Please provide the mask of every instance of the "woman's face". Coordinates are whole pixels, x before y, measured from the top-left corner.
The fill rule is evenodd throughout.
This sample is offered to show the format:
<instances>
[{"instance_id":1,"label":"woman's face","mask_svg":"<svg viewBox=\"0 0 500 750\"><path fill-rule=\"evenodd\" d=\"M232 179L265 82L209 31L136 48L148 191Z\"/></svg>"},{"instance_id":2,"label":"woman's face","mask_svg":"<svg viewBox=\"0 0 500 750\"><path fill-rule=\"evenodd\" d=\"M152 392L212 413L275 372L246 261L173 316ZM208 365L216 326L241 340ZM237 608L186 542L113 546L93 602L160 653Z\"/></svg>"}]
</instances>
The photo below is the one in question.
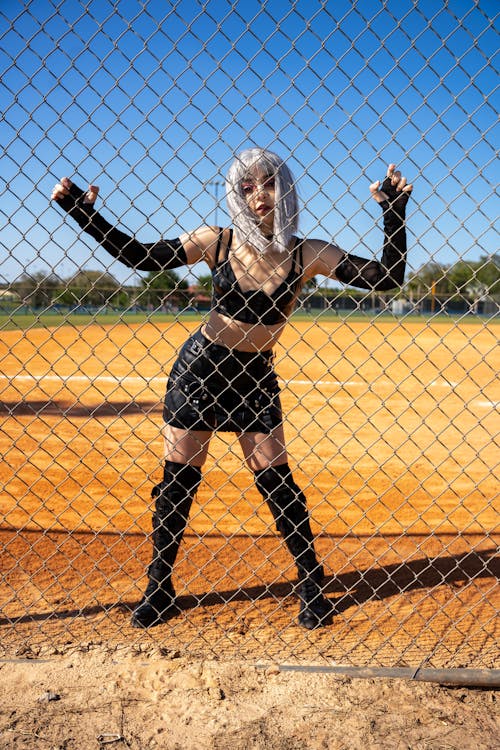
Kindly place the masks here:
<instances>
[{"instance_id":1,"label":"woman's face","mask_svg":"<svg viewBox=\"0 0 500 750\"><path fill-rule=\"evenodd\" d=\"M248 206L259 222L262 232L267 236L273 235L274 225L275 197L275 181L274 176L259 172L255 172L248 175L241 183L242 191Z\"/></svg>"}]
</instances>

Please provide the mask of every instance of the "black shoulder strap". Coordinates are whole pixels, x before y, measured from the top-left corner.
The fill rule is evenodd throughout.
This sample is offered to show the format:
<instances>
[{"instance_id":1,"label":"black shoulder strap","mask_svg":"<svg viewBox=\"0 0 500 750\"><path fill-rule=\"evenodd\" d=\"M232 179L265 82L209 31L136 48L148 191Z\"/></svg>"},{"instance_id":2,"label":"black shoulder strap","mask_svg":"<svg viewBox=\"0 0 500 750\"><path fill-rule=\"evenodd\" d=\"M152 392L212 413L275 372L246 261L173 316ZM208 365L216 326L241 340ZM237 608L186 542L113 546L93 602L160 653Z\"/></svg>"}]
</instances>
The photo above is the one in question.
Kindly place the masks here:
<instances>
[{"instance_id":1,"label":"black shoulder strap","mask_svg":"<svg viewBox=\"0 0 500 750\"><path fill-rule=\"evenodd\" d=\"M233 229L232 226L229 230L229 237L227 247L226 258L228 258L229 254L229 252L232 246L233 236Z\"/></svg>"},{"instance_id":2,"label":"black shoulder strap","mask_svg":"<svg viewBox=\"0 0 500 750\"><path fill-rule=\"evenodd\" d=\"M217 243L215 254L215 266L217 266L219 262L219 258L221 246L222 245L223 233L223 228L219 227L218 230L219 228Z\"/></svg>"},{"instance_id":3,"label":"black shoulder strap","mask_svg":"<svg viewBox=\"0 0 500 750\"><path fill-rule=\"evenodd\" d=\"M224 228L219 228L219 231L215 255L215 265L218 265L220 261L220 256L223 240L224 232ZM233 236L233 230L231 227L229 230L229 238L227 248L223 260L226 260L228 256L229 250L231 248Z\"/></svg>"},{"instance_id":4,"label":"black shoulder strap","mask_svg":"<svg viewBox=\"0 0 500 750\"><path fill-rule=\"evenodd\" d=\"M298 278L302 277L304 272L303 251L303 246L304 240L297 237L296 236L293 254L293 267Z\"/></svg>"}]
</instances>

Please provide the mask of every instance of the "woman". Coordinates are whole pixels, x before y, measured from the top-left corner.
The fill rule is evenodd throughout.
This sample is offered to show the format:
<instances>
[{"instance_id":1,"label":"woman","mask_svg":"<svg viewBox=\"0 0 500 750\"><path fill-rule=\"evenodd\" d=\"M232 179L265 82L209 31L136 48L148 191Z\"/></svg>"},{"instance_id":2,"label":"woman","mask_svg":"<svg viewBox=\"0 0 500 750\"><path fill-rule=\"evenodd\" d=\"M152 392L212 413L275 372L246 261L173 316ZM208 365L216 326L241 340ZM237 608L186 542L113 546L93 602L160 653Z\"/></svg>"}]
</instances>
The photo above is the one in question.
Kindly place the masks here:
<instances>
[{"instance_id":1,"label":"woman","mask_svg":"<svg viewBox=\"0 0 500 750\"><path fill-rule=\"evenodd\" d=\"M304 495L293 479L286 450L278 383L273 367L273 352L303 286L313 277L320 274L354 286L383 291L403 283L406 260L405 208L412 188L391 163L382 186L379 181L370 186L371 195L382 206L385 238L381 263L345 253L329 241L297 238L298 202L292 174L279 156L261 148L245 150L234 160L226 179L227 203L233 224L232 228L205 226L172 240L144 244L113 227L93 208L99 188L91 185L86 193L65 177L55 187L51 197L113 256L135 270L160 271L205 261L213 274L213 298L210 314L201 328L186 341L170 373L164 405L165 462L163 480L153 488L153 558L148 570L149 580L143 599L133 613L132 625L146 628L167 621L179 611L170 577L214 430L236 431L248 468L254 473L256 486L266 501L298 569L299 624L310 629L326 624L331 618L331 605L322 592L323 570L317 559Z\"/></svg>"}]
</instances>

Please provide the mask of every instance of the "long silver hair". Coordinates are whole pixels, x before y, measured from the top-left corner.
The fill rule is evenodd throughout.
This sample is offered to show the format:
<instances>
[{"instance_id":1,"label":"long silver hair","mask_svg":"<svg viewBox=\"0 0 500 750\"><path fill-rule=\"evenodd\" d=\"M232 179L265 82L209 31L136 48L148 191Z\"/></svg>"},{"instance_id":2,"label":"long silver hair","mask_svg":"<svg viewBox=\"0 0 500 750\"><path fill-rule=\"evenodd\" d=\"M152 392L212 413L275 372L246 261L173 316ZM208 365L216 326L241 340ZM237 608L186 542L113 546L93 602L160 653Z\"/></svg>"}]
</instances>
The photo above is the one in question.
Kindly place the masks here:
<instances>
[{"instance_id":1,"label":"long silver hair","mask_svg":"<svg viewBox=\"0 0 500 750\"><path fill-rule=\"evenodd\" d=\"M288 252L288 247L291 237L297 232L299 215L298 199L293 176L282 158L272 152L262 148L250 148L240 153L234 160L227 174L226 181L226 201L233 224L241 241L248 242L263 254L273 249L279 252ZM258 219L250 210L243 192L242 183L257 172L275 179L275 204L273 237L270 239L265 237L260 228Z\"/></svg>"}]
</instances>

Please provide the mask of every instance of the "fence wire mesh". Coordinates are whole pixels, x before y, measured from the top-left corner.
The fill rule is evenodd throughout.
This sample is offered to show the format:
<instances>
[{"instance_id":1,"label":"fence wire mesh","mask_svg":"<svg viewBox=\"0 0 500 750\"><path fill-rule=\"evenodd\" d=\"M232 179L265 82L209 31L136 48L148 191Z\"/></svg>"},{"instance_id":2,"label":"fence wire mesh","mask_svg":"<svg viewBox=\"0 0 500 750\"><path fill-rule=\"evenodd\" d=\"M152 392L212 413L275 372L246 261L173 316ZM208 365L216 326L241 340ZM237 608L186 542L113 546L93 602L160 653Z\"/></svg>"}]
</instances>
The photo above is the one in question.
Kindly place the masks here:
<instances>
[{"instance_id":1,"label":"fence wire mesh","mask_svg":"<svg viewBox=\"0 0 500 750\"><path fill-rule=\"evenodd\" d=\"M497 247L497 16L494 2L229 2L222 0L171 2L5 2L0 9L2 118L0 268L0 428L2 495L2 649L24 654L96 641L162 644L165 649L234 656L382 666L498 667L498 313L500 264ZM116 261L49 202L52 185L65 174L81 185L99 184L99 209L109 220L146 241L176 236L202 225L229 226L223 179L235 153L256 144L280 153L295 174L302 204L300 235L335 241L343 249L372 258L382 244L379 210L367 188L394 161L415 185L407 216L409 260L405 285L389 293L364 292L321 277L308 283L275 350L291 469L308 500L317 550L325 571L324 592L335 608L331 625L310 631L298 627L296 568L254 483L235 433L215 434L173 573L180 611L164 625L142 631L130 627L130 612L142 595L151 549L151 488L162 476L162 403L167 376L183 342L206 318L212 288L208 268L202 263L168 272L139 272Z\"/></svg>"}]
</instances>

